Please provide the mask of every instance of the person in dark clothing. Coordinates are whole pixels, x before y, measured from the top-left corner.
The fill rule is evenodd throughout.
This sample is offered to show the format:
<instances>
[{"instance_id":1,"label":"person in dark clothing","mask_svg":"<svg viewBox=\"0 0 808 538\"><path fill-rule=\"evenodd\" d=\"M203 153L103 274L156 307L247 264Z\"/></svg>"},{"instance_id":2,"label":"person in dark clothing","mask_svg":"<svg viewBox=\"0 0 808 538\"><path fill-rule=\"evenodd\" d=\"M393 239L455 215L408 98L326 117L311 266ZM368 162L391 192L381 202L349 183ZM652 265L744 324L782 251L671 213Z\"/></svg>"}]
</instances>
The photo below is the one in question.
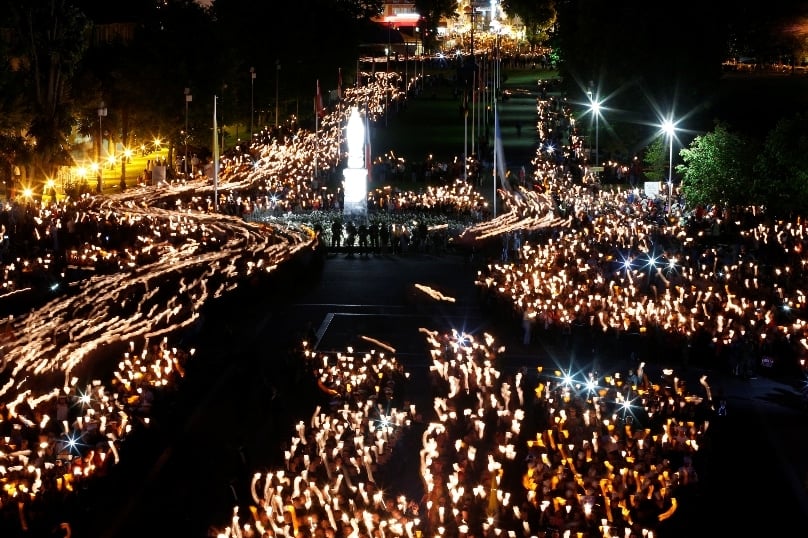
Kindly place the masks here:
<instances>
[{"instance_id":1,"label":"person in dark clothing","mask_svg":"<svg viewBox=\"0 0 808 538\"><path fill-rule=\"evenodd\" d=\"M331 225L331 247L336 248L341 247L341 242L343 230L343 225L341 219L335 219Z\"/></svg>"},{"instance_id":2,"label":"person in dark clothing","mask_svg":"<svg viewBox=\"0 0 808 538\"><path fill-rule=\"evenodd\" d=\"M360 254L365 255L367 254L368 246L369 231L367 226L365 223L361 223L359 226L357 231L358 243Z\"/></svg>"},{"instance_id":3,"label":"person in dark clothing","mask_svg":"<svg viewBox=\"0 0 808 538\"><path fill-rule=\"evenodd\" d=\"M346 240L345 244L348 252L348 256L353 256L354 247L356 246L357 229L353 222L349 221L345 226L346 236Z\"/></svg>"},{"instance_id":4,"label":"person in dark clothing","mask_svg":"<svg viewBox=\"0 0 808 538\"><path fill-rule=\"evenodd\" d=\"M371 249L374 254L379 254L379 245L380 227L379 223L375 222L370 224L369 229L369 237Z\"/></svg>"},{"instance_id":5,"label":"person in dark clothing","mask_svg":"<svg viewBox=\"0 0 808 538\"><path fill-rule=\"evenodd\" d=\"M385 223L380 223L379 241L380 243L379 247L382 254L386 253L389 243L390 236L390 232L389 225Z\"/></svg>"}]
</instances>

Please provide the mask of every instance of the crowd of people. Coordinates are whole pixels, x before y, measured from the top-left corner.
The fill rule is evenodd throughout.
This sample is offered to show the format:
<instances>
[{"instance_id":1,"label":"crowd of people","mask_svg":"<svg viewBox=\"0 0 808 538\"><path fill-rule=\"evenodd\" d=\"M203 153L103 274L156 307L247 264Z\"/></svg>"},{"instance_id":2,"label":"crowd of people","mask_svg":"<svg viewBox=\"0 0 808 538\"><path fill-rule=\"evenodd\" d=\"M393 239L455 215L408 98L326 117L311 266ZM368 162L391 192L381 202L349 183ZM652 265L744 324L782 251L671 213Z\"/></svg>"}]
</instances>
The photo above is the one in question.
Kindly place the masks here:
<instances>
[{"instance_id":1,"label":"crowd of people","mask_svg":"<svg viewBox=\"0 0 808 538\"><path fill-rule=\"evenodd\" d=\"M678 500L697 479L698 452L714 402L705 382L702 395L688 394L672 373L652 381L642 371L572 380L563 372L503 376L497 368L494 338L425 332L432 347L432 410L420 412L395 396L405 378L396 362L381 355L322 357L307 352L305 358L323 387L324 405L291 439L286 466L256 478L252 518L234 517L229 535L395 536L542 535L567 532L590 536L654 534L676 511ZM0 460L5 485L0 494L3 515L26 527L47 502L68 494L77 482L103 470L136 423L147 424L153 398L178 382L189 354L163 343L138 355L130 348L111 379L80 381L84 363L105 353L105 342L183 332L193 327L203 306L259 273L268 272L323 242L334 244L351 235L320 215L340 202L321 187L320 174L336 168L341 156L341 130L351 106L360 106L371 118L383 110L393 74L379 73L371 84L352 89L313 134L298 129L283 137L261 136L223 159L222 175L214 185L204 179L125 191L103 202L90 197L42 206L12 204L1 212L2 304L10 316L3 335ZM368 204L390 214L416 210L436 219L472 221L466 233L481 240L518 232L519 248L484 267L477 282L486 302L533 324L536 337L567 339L581 350L621 350L615 343L629 334L641 334L658 350L671 350L682 363L721 364L741 376L761 367L802 372L807 344L804 288L805 222L774 221L760 208L687 212L679 199L663 204L637 190L604 189L588 170L569 110L549 97L538 99L539 152L533 166L533 189L500 190L502 214L490 220L482 197L463 181L418 193L370 192ZM422 497L389 496L401 474L385 470L395 455L406 454L408 431L420 424L417 469ZM411 225L418 235L426 228L447 224L425 220ZM280 225L308 220L309 227ZM69 271L84 272L70 283Z\"/></svg>"},{"instance_id":2,"label":"crowd of people","mask_svg":"<svg viewBox=\"0 0 808 538\"><path fill-rule=\"evenodd\" d=\"M206 309L233 288L247 285L316 247L316 238L311 231L252 224L189 208L195 201L165 198L162 203L180 210L88 198L42 206L9 204L2 213L5 247L0 304L5 315L0 340L0 516L4 528L35 536L49 532L55 517L70 522L69 501L117 461L123 443L137 430L149 426L153 404L177 386ZM169 345L169 337L184 346Z\"/></svg>"},{"instance_id":3,"label":"crowd of people","mask_svg":"<svg viewBox=\"0 0 808 538\"><path fill-rule=\"evenodd\" d=\"M604 376L593 371L581 377L567 371L503 373L499 364L496 340L490 335L474 336L454 331L445 334L422 329L430 350L430 403L403 399L409 375L382 344L370 342L370 352L317 352L304 345L298 359L305 361L322 392L322 401L309 421L300 421L285 453L285 467L254 475L250 505L235 506L232 522L213 531L218 536L266 537L295 535L311 537L390 536L409 537L423 535L452 537L513 535L550 536L573 533L578 536L655 536L676 512L680 498L692 496L699 485L695 464L715 407L709 385L703 380L699 395L689 392L671 370L652 382L641 363L637 372L619 372Z\"/></svg>"},{"instance_id":4,"label":"crowd of people","mask_svg":"<svg viewBox=\"0 0 808 538\"><path fill-rule=\"evenodd\" d=\"M112 378L106 382L96 379L83 384L75 377L66 386L43 393L30 389L22 391L14 398L0 402L0 476L3 486L0 490L0 521L5 529L18 528L28 535L38 536L50 533L55 521L69 521L71 516L65 507L70 506L77 493L108 472L111 466L119 461L122 445L133 432L147 426L152 417L152 407L178 388L187 363L194 352L168 347L167 340L138 350L130 343L130 351L124 353Z\"/></svg>"},{"instance_id":5,"label":"crowd of people","mask_svg":"<svg viewBox=\"0 0 808 538\"><path fill-rule=\"evenodd\" d=\"M804 251L808 245L808 232L804 220L785 221L768 218L763 208L685 208L678 197L667 201L643 195L638 189L623 188L603 189L592 177L574 181L572 167L587 167L572 150L559 162L540 151L534 164L536 180L542 187L540 195L522 191L504 192L512 212L477 226L480 231L496 230L497 235L519 229L527 234L514 263L491 263L479 274L479 284L490 302L497 303L519 321L527 314L540 331L556 335L573 332L577 342L598 340L586 349L616 350L619 340L629 334L645 334L663 360L721 368L746 377L763 368L774 368L791 375L803 373L808 355L804 286L806 279ZM548 133L559 130L558 106L539 102L539 133ZM574 130L569 137L574 147Z\"/></svg>"},{"instance_id":6,"label":"crowd of people","mask_svg":"<svg viewBox=\"0 0 808 538\"><path fill-rule=\"evenodd\" d=\"M0 509L4 525L26 532L51 524L63 501L118 458L118 449L134 428L148 425L152 402L178 382L185 360L192 354L186 349L203 318L204 309L239 286L251 285L263 274L270 274L300 258L311 258L319 242L314 229L288 221L283 222L227 218L227 213L242 217L255 200L251 195L267 187L259 180L272 177L266 168L245 179L232 169L236 161L226 161L222 185L212 185L203 178L158 185L145 185L105 198L90 196L38 203L31 200L11 200L0 210L2 282L0 305L7 316L2 332L2 365L0 389L3 433L0 456L4 487L0 495ZM296 186L295 166L311 162L312 154L297 144L298 137L289 136L282 145L276 139L253 142L262 164L284 172L277 185ZM283 198L284 208L303 207L303 200L315 200L320 192L309 176ZM403 193L398 197L451 206L448 190L415 195ZM131 348L119 359L117 342L141 341L148 347L141 359ZM151 353L151 339L165 334L186 346L181 351L163 342L159 353ZM107 379L90 378L98 369L94 362L119 363L119 368ZM376 95L364 88L355 91L371 111ZM457 191L455 202L469 193Z\"/></svg>"}]
</instances>

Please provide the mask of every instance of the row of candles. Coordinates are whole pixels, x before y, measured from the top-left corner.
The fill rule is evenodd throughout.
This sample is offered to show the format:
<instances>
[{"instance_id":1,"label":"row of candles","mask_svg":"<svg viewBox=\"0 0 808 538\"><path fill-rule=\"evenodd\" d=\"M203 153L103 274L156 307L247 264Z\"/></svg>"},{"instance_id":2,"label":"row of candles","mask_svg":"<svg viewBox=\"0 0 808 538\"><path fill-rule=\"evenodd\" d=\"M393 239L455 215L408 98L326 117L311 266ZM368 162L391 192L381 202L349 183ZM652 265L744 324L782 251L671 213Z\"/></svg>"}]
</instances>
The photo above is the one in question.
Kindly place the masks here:
<instances>
[{"instance_id":1,"label":"row of candles","mask_svg":"<svg viewBox=\"0 0 808 538\"><path fill-rule=\"evenodd\" d=\"M110 342L160 339L194 327L206 303L234 290L253 275L266 274L316 244L314 232L306 227L245 222L213 213L215 192L202 180L172 184L168 189L144 187L101 199L83 195L82 199L39 208L29 207L18 218L31 220L31 226L11 230L12 236L30 228L35 235L29 240L54 246L72 243L64 254L66 266L94 270L92 277L81 281L70 296L5 321L3 336L4 349L0 396L5 410L0 463L3 479L2 505L33 499L53 485L66 493L78 477L86 477L107 466L109 453L117 460L119 444L137 423L148 424L149 403L154 391L172 384L180 370L176 355L161 365L144 365L131 348L112 379L94 380L86 390L79 390L81 373L90 361L103 357ZM15 281L22 273L59 271L48 252L33 261L18 257L3 266L5 299L26 289ZM285 162L287 172L312 155L298 141L309 136L302 132L282 147L275 144L260 148L262 164ZM369 114L379 114L381 99L392 83L383 81L350 91L355 101L364 103ZM338 108L315 136L338 140L342 108ZM225 180L231 193L254 186L259 178L229 174L225 165ZM48 410L64 400L83 413L70 412L70 420L54 420ZM474 195L461 187L426 194L431 199L443 196L457 201ZM318 150L327 152L332 143L314 143ZM55 282L64 281L65 274L53 274ZM322 163L335 156L324 153ZM298 177L283 175L283 182ZM376 442L372 449L384 453Z\"/></svg>"},{"instance_id":2,"label":"row of candles","mask_svg":"<svg viewBox=\"0 0 808 538\"><path fill-rule=\"evenodd\" d=\"M333 400L327 409L318 407L311 419L297 423L285 467L253 475L251 506L235 506L230 524L219 528L219 537L308 536L332 533L336 536L371 535L413 538L417 536L549 536L553 531L569 536L654 536L662 522L674 516L678 506L676 493L687 486L679 466L698 452L710 422L693 419L700 407L713 405L707 378L701 380L702 396L687 393L683 384L668 370L660 384L651 383L641 371L641 384L631 384L618 373L602 378L562 372L545 373L539 366L534 387L527 371L505 376L497 367L499 349L492 335L474 336L454 331L444 333L421 329L431 351L430 373L438 389L427 412L410 403L400 410L390 408L391 396L382 389L398 368L395 359L376 349L364 352L317 353L305 346L298 359L309 364L323 391ZM391 439L415 434L410 426L422 416L425 420L418 455L422 497L408 500L402 476L383 484L378 477L391 475L379 471L393 459L410 458ZM647 502L655 506L652 519L641 515ZM302 458L302 465L292 465L294 458Z\"/></svg>"},{"instance_id":3,"label":"row of candles","mask_svg":"<svg viewBox=\"0 0 808 538\"><path fill-rule=\"evenodd\" d=\"M186 351L168 346L167 338L137 352L134 341L129 343L128 350L123 353L108 385L98 378L84 385L74 376L65 386L41 392L32 389L20 390L16 396L4 402L0 422L3 433L0 442L0 509L22 507L44 495L68 495L75 491L79 483L106 472L109 466L118 462L120 446L132 432L149 425L151 418L151 407L158 394L170 387L174 388L185 373L186 364L194 356L194 350ZM25 530L31 523L25 510L19 509L20 527Z\"/></svg>"}]
</instances>

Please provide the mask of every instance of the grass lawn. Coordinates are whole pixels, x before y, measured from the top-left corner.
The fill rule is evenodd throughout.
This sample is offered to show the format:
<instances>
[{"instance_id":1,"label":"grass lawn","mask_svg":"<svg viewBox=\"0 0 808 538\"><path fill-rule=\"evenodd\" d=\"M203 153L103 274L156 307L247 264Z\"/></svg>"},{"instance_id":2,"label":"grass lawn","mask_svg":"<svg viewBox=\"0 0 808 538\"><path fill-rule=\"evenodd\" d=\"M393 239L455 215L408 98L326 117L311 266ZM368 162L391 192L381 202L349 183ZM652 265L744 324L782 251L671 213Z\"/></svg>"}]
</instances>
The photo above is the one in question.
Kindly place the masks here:
<instances>
[{"instance_id":1,"label":"grass lawn","mask_svg":"<svg viewBox=\"0 0 808 538\"><path fill-rule=\"evenodd\" d=\"M431 155L436 161L448 163L463 156L466 143L469 155L473 152L472 143L473 137L480 134L470 112L466 123L461 112L462 96L455 97L451 70L433 74L434 83L427 86L419 96L410 98L405 107L397 113L393 112L387 119L386 126L383 118L371 129L372 153L374 157L391 152L411 163L421 163ZM527 165L534 154L537 139L535 134L536 112L535 93L498 101L498 112L506 162L516 165ZM532 70L518 70L505 73L506 79L502 89L514 88L535 89L540 78L548 78L556 76L555 72ZM493 117L491 112L489 135L493 138ZM516 131L517 122L521 127L521 135ZM443 74L443 79L438 79L435 75ZM481 112L479 108L475 116Z\"/></svg>"},{"instance_id":2,"label":"grass lawn","mask_svg":"<svg viewBox=\"0 0 808 538\"><path fill-rule=\"evenodd\" d=\"M386 120L383 118L371 127L371 148L373 157L391 152L411 163L423 162L431 156L441 162L449 162L456 156L462 156L464 151L464 119L460 109L462 101L454 96L452 83L448 80L426 87L421 95L415 98L410 98L398 112L393 111ZM471 137L470 127L467 136Z\"/></svg>"}]
</instances>

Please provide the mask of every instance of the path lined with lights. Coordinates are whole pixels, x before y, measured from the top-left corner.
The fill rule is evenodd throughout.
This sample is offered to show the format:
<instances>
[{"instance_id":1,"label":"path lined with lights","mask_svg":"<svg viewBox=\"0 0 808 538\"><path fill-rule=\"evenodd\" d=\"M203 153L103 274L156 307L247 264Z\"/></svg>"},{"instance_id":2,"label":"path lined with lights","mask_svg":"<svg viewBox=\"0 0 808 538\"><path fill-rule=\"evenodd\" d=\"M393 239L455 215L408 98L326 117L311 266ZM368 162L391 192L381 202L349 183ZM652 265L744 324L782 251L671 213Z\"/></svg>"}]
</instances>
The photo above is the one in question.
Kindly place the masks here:
<instances>
[{"instance_id":1,"label":"path lined with lights","mask_svg":"<svg viewBox=\"0 0 808 538\"><path fill-rule=\"evenodd\" d=\"M346 402L341 409L319 412L308 426L302 421L284 469L256 478L253 519L244 525L237 512L227 534L245 536L258 524L278 534L326 523L349 534L376 530L410 538L419 530L437 536L531 534L566 527L588 536L613 536L631 529L648 534L676 509L676 492L684 479L659 458L662 454L692 455L698 448L707 425L691 419L695 408L711 402L707 384L704 398L685 394L673 375L666 386L627 383L616 377L567 381L561 372L545 377L537 388L525 387L522 379L504 380L496 369L493 337L480 344L467 335L441 335L424 330L433 349L433 374L448 391L434 400L435 421L427 425L420 454L426 505L372 491L374 467L390 461L390 438L416 414L409 408L389 412L375 404L384 390L363 366L370 358L323 359L320 383ZM246 208L257 201L240 192L257 188L269 208L275 192L284 192L282 208L313 208L319 194L309 187L314 158L324 166L339 157L340 129L349 106L324 123L323 132L292 137L287 145L254 143L259 158L236 157L225 163L219 185L197 180L154 189L133 189L90 205L86 210L125 222L148 222L148 230L131 249L103 253L98 245L84 245L73 254L76 264L85 256L107 256L117 269L85 279L75 295L59 299L8 323L0 396L20 430L41 428L47 436L39 447L22 448L22 439L3 439L4 504L35 497L43 491L45 475L60 491L100 466L136 420L148 421L149 393L181 377L187 354L168 348L167 337L195 323L203 305L232 291L251 274L268 273L317 244L312 230L243 222L241 218L214 213L216 193ZM763 269L746 256L722 263L715 249L711 264L679 255L701 246L684 228L643 224L644 211L626 203L625 193L596 191L574 185L559 167L536 165L547 193L502 192L508 212L470 230L479 239L519 230L558 233L543 243L526 243L517 264L492 264L477 283L507 299L514 309L566 323L582 314L595 329L625 331L634 325L657 326L672 333L710 328L725 346L747 333L762 341L785 338L806 348L803 283L805 235L802 223L759 225L740 230L742 241L773 246L786 262ZM87 362L118 347L123 355L109 380L81 380ZM83 405L81 413L65 419L41 414L62 396ZM84 434L101 444L66 466L56 464L58 453L75 451ZM358 88L352 100L374 110L388 86ZM647 418L665 417L655 428L635 428L626 413L634 407ZM136 353L134 341L163 341L160 351ZM527 429L527 388L540 404ZM653 501L652 518L640 517L642 499ZM790 324L778 324L780 307L789 308ZM556 199L570 208L570 217L561 217ZM660 234L673 245L656 251ZM290 478L297 453L303 466ZM45 463L28 468L34 453ZM366 397L361 402L353 396L361 388Z\"/></svg>"},{"instance_id":2,"label":"path lined with lights","mask_svg":"<svg viewBox=\"0 0 808 538\"><path fill-rule=\"evenodd\" d=\"M71 293L50 301L26 315L8 319L4 325L2 368L0 372L0 400L5 411L1 422L15 433L0 439L0 507L19 505L19 521L24 530L29 524L25 506L47 492L70 495L78 481L105 471L111 457L117 462L119 445L137 423L147 424L155 394L183 377L185 362L195 353L168 347L169 339L197 322L202 308L258 275L270 273L297 256L307 256L319 243L312 228L292 223L245 222L242 218L214 212L219 201L241 201L241 191L286 189L286 203L307 205L318 193L310 188L308 164L320 158L323 163L339 158L339 135L342 107L324 121L324 130L312 136L303 132L281 144L254 143L261 156L254 167L245 170L225 164L221 186L200 179L161 186L131 189L107 198L84 198L71 208L43 208L32 227L35 243L57 241L61 225L88 225L100 232L65 253L67 265L95 273L77 283ZM22 270L53 271L51 258L32 260L19 259L4 272L5 300L26 289L12 280ZM356 99L361 99L370 115L376 113L388 86L383 76L380 83L349 92ZM134 237L110 239L121 227ZM110 372L107 379L86 379L106 369Z\"/></svg>"}]
</instances>

